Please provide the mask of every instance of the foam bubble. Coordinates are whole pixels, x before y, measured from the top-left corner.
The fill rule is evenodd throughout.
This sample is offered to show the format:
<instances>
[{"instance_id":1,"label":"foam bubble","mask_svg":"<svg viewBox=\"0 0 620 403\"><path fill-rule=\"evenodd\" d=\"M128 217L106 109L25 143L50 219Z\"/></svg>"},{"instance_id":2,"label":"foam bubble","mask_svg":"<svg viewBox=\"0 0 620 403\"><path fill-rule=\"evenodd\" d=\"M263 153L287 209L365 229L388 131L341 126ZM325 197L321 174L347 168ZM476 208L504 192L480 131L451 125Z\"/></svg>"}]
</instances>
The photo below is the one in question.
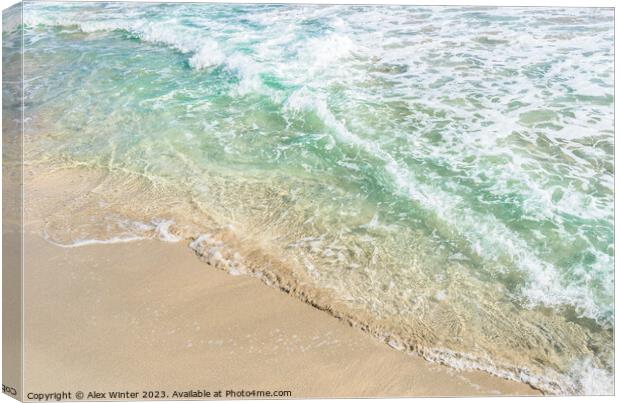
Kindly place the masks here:
<instances>
[{"instance_id":1,"label":"foam bubble","mask_svg":"<svg viewBox=\"0 0 620 403\"><path fill-rule=\"evenodd\" d=\"M202 69L219 65L223 63L225 59L225 56L221 50L216 42L210 40L204 42L200 47L196 53L189 59L189 65L197 69Z\"/></svg>"},{"instance_id":2,"label":"foam bubble","mask_svg":"<svg viewBox=\"0 0 620 403\"><path fill-rule=\"evenodd\" d=\"M175 223L171 220L156 220L152 222L156 225L154 231L157 235L158 239L167 242L178 242L183 239L180 235L173 233L170 229Z\"/></svg>"},{"instance_id":3,"label":"foam bubble","mask_svg":"<svg viewBox=\"0 0 620 403\"><path fill-rule=\"evenodd\" d=\"M204 261L213 267L227 271L229 274L237 276L238 275L247 274L247 270L240 254L229 247L222 241L209 234L202 234L194 238L188 246Z\"/></svg>"}]
</instances>

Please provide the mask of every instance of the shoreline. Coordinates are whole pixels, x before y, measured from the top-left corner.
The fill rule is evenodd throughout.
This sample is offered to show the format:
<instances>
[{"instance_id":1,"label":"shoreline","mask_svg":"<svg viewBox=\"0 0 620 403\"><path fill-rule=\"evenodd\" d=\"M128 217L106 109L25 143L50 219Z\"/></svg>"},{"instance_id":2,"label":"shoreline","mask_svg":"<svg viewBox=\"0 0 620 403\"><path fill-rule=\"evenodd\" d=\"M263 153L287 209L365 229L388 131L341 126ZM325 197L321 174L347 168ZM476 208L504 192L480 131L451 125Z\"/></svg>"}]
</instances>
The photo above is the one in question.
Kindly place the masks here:
<instances>
[{"instance_id":1,"label":"shoreline","mask_svg":"<svg viewBox=\"0 0 620 403\"><path fill-rule=\"evenodd\" d=\"M541 394L528 384L508 380L476 369L463 371L454 370L444 365L421 358L415 351L396 351L404 349L397 339L390 338L389 333L379 333L376 329L382 329L360 322L353 316L347 316L346 312L338 309L338 305L324 298L317 300L317 296L322 294L307 294L305 287L297 288L295 283L284 283L277 278L271 279L265 277L263 272L250 270L243 276L231 276L224 271L234 272L229 267L218 265L218 261L210 261L210 256L201 252L200 248L183 245L190 241L185 241L174 243L151 240L143 240L129 239L130 242L107 243L103 242L97 242L69 248L56 246L40 237L38 241L33 240L39 235L46 233L47 219L52 211L60 206L64 206L66 200L72 200L72 195L79 194L87 189L91 189L93 182L92 172L84 172L80 170L67 170L63 169L50 175L29 175L35 185L29 184L38 197L46 199L45 206L32 206L26 214L27 218L26 222L30 238L35 245L43 242L45 246L33 248L37 250L47 250L48 256L38 256L41 262L32 264L32 266L45 266L44 262L50 259L50 257L67 259L66 265L71 265L86 259L92 263L101 266L101 262L95 261L87 251L91 252L93 256L97 256L104 262L109 261L108 255L115 256L122 251L121 255L131 255L130 251L135 254L144 255L144 259L148 260L149 252L141 252L145 243L162 244L154 248L158 251L170 248L175 248L173 254L179 255L178 259L186 262L184 267L198 267L206 271L215 271L233 279L251 279L256 285L258 289L252 292L259 294L275 292L291 301L292 306L300 305L315 312L322 318L314 321L326 321L336 328L344 327L355 333L354 339L366 340L362 343L372 343L367 348L373 345L382 351L379 356L396 354L407 360L412 360L412 364L398 364L408 368L405 372L420 371L419 367L425 368L429 365L434 369L430 372L457 373L457 377L467 373L472 375L475 381L467 380L481 388L483 394L493 394L493 387L497 386L502 394ZM410 396L443 395L444 385L437 387L423 388L424 392L409 391L400 383L400 392L389 396ZM480 394L469 387L465 387L461 384L458 388L447 394L452 396ZM140 263L132 270L143 270L142 277L148 277L148 267L155 265L159 266L160 262L149 262L145 261ZM180 241L183 237L176 234L167 232L170 228L164 227L165 233L159 233L159 239ZM266 311L273 312L278 312L279 308L271 305ZM351 389L351 393L340 396L362 396L355 393L355 389ZM378 390L363 396L380 396ZM226 295L220 294L221 298L227 301L231 298ZM68 290L58 293L71 295L72 291ZM167 278L166 283L175 282L174 278ZM158 271L165 271L167 267L158 267ZM304 393L303 397L318 396ZM252 263L260 262L262 259L254 259ZM290 317L296 318L299 314L294 313ZM417 369L412 370L408 365L412 365ZM365 378L365 382L376 382ZM74 312L72 316L79 315L79 312ZM210 267L200 260L210 263ZM364 351L357 355L365 356ZM173 273L169 273L169 277L174 277ZM267 288L261 282L269 284ZM330 390L327 386L321 390ZM333 395L330 391L325 396ZM386 372L385 377L392 376ZM108 302L114 305L114 300ZM212 270L214 267L221 270ZM62 270L58 267L55 271ZM281 318L284 322L287 318ZM99 294L93 293L95 297ZM266 261L271 264L271 260ZM180 257L181 252L184 256Z\"/></svg>"}]
</instances>

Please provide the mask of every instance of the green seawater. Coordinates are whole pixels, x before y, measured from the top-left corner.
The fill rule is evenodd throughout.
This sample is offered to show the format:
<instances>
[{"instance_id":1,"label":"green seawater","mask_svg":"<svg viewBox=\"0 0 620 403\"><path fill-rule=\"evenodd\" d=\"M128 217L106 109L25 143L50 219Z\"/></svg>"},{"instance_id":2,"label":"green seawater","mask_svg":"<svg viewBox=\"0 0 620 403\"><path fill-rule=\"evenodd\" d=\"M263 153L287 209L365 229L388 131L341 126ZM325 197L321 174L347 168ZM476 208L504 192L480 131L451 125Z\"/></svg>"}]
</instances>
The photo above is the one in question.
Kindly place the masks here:
<instances>
[{"instance_id":1,"label":"green seawater","mask_svg":"<svg viewBox=\"0 0 620 403\"><path fill-rule=\"evenodd\" d=\"M118 202L113 216L102 201L95 220L119 220L105 231L108 237L141 232L154 222L203 221L197 210L210 217L210 237L226 226L240 239L261 239L291 265L291 276L312 289L325 290L370 323L381 323L393 346L413 349L427 358L460 368L477 368L529 383L551 393L601 394L613 390L614 240L613 214L614 147L613 10L596 8L512 8L90 3L24 3L24 24L2 34L4 48L19 40L23 28L26 157L34 161L52 161L145 178L148 199L125 200L127 205L158 204L157 183L176 189L179 200L200 207L191 211L144 208L143 226L125 223L138 220ZM56 226L50 216L50 240L67 245L104 237L94 228L81 226L77 237L71 222ZM196 240L203 232L187 235Z\"/></svg>"}]
</instances>

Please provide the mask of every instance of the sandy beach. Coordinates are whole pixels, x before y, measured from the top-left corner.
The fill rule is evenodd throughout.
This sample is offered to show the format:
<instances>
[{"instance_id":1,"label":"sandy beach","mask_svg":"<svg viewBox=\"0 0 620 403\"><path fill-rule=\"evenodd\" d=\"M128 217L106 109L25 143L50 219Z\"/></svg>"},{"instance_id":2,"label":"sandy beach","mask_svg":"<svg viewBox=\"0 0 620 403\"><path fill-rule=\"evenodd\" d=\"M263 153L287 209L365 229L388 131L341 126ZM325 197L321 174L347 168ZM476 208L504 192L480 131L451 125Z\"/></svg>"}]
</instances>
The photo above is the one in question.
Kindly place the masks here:
<instances>
[{"instance_id":1,"label":"sandy beach","mask_svg":"<svg viewBox=\"0 0 620 403\"><path fill-rule=\"evenodd\" d=\"M30 189L27 213L25 296L25 394L58 391L164 391L169 394L191 390L236 390L290 391L293 398L318 397L517 395L539 394L528 385L505 380L477 371L459 371L398 351L341 321L249 276L232 276L199 260L184 240L174 243L152 240L62 248L42 238L42 224L52 211L78 195L85 179L66 171L48 176L30 177L26 182Z\"/></svg>"}]
</instances>

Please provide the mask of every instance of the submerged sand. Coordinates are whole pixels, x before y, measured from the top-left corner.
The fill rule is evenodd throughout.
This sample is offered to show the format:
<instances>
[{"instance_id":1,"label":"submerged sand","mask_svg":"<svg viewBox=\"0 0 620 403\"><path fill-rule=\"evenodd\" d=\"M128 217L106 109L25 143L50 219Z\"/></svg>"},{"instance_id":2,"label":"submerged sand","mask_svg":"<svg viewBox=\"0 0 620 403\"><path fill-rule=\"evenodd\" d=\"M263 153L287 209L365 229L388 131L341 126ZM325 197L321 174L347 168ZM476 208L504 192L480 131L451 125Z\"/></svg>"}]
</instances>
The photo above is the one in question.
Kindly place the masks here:
<instances>
[{"instance_id":1,"label":"submerged sand","mask_svg":"<svg viewBox=\"0 0 620 403\"><path fill-rule=\"evenodd\" d=\"M232 390L290 391L292 398L317 397L393 397L406 396L523 395L540 393L526 384L505 380L480 371L458 371L394 349L344 322L250 276L232 276L199 260L186 241L170 242L151 240L89 245L68 248L55 245L44 239L46 217L56 208L77 197L87 182L78 171L66 171L27 180L26 204L25 277L25 394L64 390L89 392L132 391L165 391L169 398L174 391L205 390L210 392Z\"/></svg>"}]
</instances>

